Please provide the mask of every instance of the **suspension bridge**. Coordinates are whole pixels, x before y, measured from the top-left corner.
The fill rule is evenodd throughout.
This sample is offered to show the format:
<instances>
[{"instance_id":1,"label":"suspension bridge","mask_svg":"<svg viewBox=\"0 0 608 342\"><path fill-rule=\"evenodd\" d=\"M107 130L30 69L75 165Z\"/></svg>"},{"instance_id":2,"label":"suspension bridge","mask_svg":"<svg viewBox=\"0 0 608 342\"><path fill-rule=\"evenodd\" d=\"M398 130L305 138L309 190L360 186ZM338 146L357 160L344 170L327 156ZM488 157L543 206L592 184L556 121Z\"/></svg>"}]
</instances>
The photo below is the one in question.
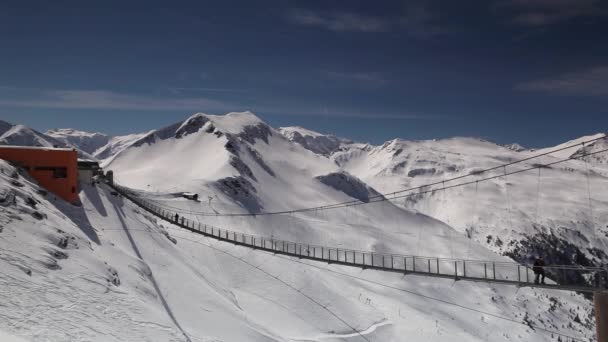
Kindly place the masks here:
<instances>
[{"instance_id":1,"label":"suspension bridge","mask_svg":"<svg viewBox=\"0 0 608 342\"><path fill-rule=\"evenodd\" d=\"M553 289L584 292L593 292L608 286L608 270L598 267L570 266L558 265L542 266L547 274L559 275L561 279L588 279L589 281L582 283L578 281L540 284L535 283L535 274L530 266L511 262L471 260L395 254L387 254L370 251L363 251L288 241L243 233L202 223L183 217L175 221L176 212L158 205L139 196L140 193L114 183L113 189L153 215L189 231L219 240L250 248L268 251L278 254L342 265L382 271L419 275L460 280L477 281Z\"/></svg>"}]
</instances>

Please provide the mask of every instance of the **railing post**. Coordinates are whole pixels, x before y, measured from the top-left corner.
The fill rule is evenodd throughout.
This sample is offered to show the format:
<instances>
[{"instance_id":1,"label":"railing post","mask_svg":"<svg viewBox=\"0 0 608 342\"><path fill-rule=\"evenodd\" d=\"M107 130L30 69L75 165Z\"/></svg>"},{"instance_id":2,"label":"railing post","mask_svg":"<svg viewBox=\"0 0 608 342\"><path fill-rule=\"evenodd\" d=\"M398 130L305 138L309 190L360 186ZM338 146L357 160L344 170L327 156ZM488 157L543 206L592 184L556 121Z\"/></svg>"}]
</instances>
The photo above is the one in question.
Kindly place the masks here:
<instances>
[{"instance_id":1,"label":"railing post","mask_svg":"<svg viewBox=\"0 0 608 342\"><path fill-rule=\"evenodd\" d=\"M382 267L385 268L385 255L382 255Z\"/></svg>"},{"instance_id":2,"label":"railing post","mask_svg":"<svg viewBox=\"0 0 608 342\"><path fill-rule=\"evenodd\" d=\"M439 265L439 260L437 257L436 262L437 270L437 274L440 274Z\"/></svg>"},{"instance_id":3,"label":"railing post","mask_svg":"<svg viewBox=\"0 0 608 342\"><path fill-rule=\"evenodd\" d=\"M463 260L463 277L466 277L466 260Z\"/></svg>"},{"instance_id":4,"label":"railing post","mask_svg":"<svg viewBox=\"0 0 608 342\"><path fill-rule=\"evenodd\" d=\"M496 277L496 273L495 262L492 263L493 273L493 278L495 281Z\"/></svg>"},{"instance_id":5,"label":"railing post","mask_svg":"<svg viewBox=\"0 0 608 342\"><path fill-rule=\"evenodd\" d=\"M484 278L487 279L487 265L484 261Z\"/></svg>"},{"instance_id":6,"label":"railing post","mask_svg":"<svg viewBox=\"0 0 608 342\"><path fill-rule=\"evenodd\" d=\"M391 269L394 269L394 258L392 254L391 257Z\"/></svg>"},{"instance_id":7,"label":"railing post","mask_svg":"<svg viewBox=\"0 0 608 342\"><path fill-rule=\"evenodd\" d=\"M431 260L429 259L427 259L428 265L428 273L431 273Z\"/></svg>"},{"instance_id":8,"label":"railing post","mask_svg":"<svg viewBox=\"0 0 608 342\"><path fill-rule=\"evenodd\" d=\"M363 259L363 265L367 264L366 263L365 257L365 253L364 252L362 253Z\"/></svg>"},{"instance_id":9,"label":"railing post","mask_svg":"<svg viewBox=\"0 0 608 342\"><path fill-rule=\"evenodd\" d=\"M457 261L454 262L455 268L455 278L458 279L458 272L457 265Z\"/></svg>"},{"instance_id":10,"label":"railing post","mask_svg":"<svg viewBox=\"0 0 608 342\"><path fill-rule=\"evenodd\" d=\"M414 256L412 257L413 261L413 272L416 272L416 257Z\"/></svg>"},{"instance_id":11,"label":"railing post","mask_svg":"<svg viewBox=\"0 0 608 342\"><path fill-rule=\"evenodd\" d=\"M521 277L520 270L520 266L518 263L517 265L518 281L518 283L521 283Z\"/></svg>"}]
</instances>

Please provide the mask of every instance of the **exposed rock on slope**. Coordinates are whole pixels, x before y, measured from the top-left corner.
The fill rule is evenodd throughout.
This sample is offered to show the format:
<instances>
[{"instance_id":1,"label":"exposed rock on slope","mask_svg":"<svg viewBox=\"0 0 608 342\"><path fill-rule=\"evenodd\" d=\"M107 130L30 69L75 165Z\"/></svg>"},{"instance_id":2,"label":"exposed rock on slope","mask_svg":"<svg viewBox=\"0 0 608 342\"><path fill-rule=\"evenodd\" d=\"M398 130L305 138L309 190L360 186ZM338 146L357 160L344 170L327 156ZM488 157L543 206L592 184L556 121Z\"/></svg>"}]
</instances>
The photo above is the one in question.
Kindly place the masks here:
<instances>
[{"instance_id":1,"label":"exposed rock on slope","mask_svg":"<svg viewBox=\"0 0 608 342\"><path fill-rule=\"evenodd\" d=\"M333 135L326 135L300 127L283 127L279 129L280 133L288 139L315 153L328 156L340 149L342 145L354 143L351 140L340 138Z\"/></svg>"}]
</instances>

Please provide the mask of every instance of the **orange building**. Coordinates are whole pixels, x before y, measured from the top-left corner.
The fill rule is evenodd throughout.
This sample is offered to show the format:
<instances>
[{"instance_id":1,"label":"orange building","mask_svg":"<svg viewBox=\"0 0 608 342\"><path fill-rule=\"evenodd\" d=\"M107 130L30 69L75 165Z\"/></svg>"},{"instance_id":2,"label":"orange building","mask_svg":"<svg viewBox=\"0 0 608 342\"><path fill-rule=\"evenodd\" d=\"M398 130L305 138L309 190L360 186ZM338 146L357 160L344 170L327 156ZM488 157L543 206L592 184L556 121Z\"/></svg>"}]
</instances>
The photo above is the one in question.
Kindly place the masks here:
<instances>
[{"instance_id":1,"label":"orange building","mask_svg":"<svg viewBox=\"0 0 608 342\"><path fill-rule=\"evenodd\" d=\"M20 146L0 146L0 158L17 164L25 169L41 186L54 193L63 199L70 202L76 202L78 198L77 188L78 182L77 159L77 152L72 149Z\"/></svg>"}]
</instances>

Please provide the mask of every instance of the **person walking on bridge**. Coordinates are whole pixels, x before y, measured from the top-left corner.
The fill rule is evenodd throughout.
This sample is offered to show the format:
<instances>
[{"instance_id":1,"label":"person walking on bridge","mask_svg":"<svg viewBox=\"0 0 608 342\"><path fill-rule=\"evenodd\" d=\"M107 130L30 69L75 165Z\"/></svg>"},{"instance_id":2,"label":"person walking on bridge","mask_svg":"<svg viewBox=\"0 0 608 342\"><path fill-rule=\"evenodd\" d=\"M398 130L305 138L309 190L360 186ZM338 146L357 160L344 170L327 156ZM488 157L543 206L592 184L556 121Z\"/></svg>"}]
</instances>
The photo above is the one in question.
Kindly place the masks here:
<instances>
[{"instance_id":1,"label":"person walking on bridge","mask_svg":"<svg viewBox=\"0 0 608 342\"><path fill-rule=\"evenodd\" d=\"M176 213L174 217L175 223L178 223L179 221L179 215Z\"/></svg>"},{"instance_id":2,"label":"person walking on bridge","mask_svg":"<svg viewBox=\"0 0 608 342\"><path fill-rule=\"evenodd\" d=\"M535 261L533 267L533 271L535 274L535 284L539 284L539 279L541 284L545 284L545 264L544 260L542 256L539 256Z\"/></svg>"}]
</instances>

